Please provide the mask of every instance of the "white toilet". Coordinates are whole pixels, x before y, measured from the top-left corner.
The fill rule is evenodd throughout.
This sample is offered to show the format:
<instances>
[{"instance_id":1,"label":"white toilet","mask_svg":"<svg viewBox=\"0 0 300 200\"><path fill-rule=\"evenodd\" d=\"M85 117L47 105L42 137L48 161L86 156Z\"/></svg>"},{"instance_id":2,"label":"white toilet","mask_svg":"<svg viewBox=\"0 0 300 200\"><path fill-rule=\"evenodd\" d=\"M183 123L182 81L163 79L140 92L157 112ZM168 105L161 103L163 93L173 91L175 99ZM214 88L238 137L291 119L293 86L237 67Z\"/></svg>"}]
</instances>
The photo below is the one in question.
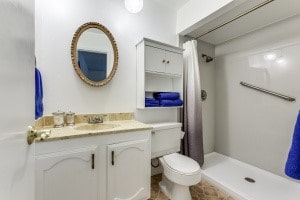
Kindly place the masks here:
<instances>
[{"instance_id":1,"label":"white toilet","mask_svg":"<svg viewBox=\"0 0 300 200\"><path fill-rule=\"evenodd\" d=\"M152 158L159 158L160 163L163 169L163 175L162 180L159 184L160 188L169 199L173 200L191 200L191 195L188 187L194 185L200 182L201 178L201 169L198 163L192 159L186 156L179 154L181 141L183 134L181 130L182 123L155 123L153 124L148 124L153 127L151 144L152 148L151 150L152 154L151 153Z\"/></svg>"}]
</instances>

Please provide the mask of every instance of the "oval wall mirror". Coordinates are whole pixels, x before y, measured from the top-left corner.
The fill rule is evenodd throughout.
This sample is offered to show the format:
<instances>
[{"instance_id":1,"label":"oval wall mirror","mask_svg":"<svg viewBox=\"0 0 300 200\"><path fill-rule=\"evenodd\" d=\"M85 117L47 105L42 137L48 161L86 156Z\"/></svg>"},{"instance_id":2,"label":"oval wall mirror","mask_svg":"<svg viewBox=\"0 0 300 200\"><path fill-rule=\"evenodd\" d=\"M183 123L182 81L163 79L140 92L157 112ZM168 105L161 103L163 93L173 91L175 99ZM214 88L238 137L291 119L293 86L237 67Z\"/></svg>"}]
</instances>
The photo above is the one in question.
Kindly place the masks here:
<instances>
[{"instance_id":1,"label":"oval wall mirror","mask_svg":"<svg viewBox=\"0 0 300 200\"><path fill-rule=\"evenodd\" d=\"M92 86L97 87L102 86L108 83L113 77L117 69L118 61L118 51L116 43L113 36L108 29L104 26L98 23L94 22L90 22L84 24L78 28L74 35L72 42L71 49L71 55L74 68L79 77L86 83Z\"/></svg>"}]
</instances>

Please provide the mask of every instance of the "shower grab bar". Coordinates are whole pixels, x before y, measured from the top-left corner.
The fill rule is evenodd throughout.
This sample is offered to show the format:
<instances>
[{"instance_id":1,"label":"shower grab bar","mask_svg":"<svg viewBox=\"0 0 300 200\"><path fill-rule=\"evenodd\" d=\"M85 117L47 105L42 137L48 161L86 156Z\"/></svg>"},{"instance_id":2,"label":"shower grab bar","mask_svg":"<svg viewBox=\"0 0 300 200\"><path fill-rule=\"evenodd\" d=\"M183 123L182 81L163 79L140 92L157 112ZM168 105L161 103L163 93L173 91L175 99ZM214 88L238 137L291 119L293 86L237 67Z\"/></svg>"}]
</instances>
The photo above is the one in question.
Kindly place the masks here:
<instances>
[{"instance_id":1,"label":"shower grab bar","mask_svg":"<svg viewBox=\"0 0 300 200\"><path fill-rule=\"evenodd\" d=\"M293 102L297 100L296 99L292 97L285 95L275 92L269 90L256 86L249 84L245 82L241 81L240 84L245 87L246 87L262 92L270 95L275 96L279 98L283 99L287 101Z\"/></svg>"}]
</instances>

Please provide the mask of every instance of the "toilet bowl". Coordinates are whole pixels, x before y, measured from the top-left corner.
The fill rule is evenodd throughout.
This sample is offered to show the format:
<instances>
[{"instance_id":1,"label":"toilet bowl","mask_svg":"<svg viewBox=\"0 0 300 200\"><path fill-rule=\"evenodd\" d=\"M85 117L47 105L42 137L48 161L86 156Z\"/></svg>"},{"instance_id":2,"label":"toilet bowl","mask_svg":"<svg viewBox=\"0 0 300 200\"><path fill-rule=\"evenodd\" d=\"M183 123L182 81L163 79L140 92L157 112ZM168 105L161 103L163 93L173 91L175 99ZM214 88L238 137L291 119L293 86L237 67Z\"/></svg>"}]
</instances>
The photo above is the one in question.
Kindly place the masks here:
<instances>
[{"instance_id":1,"label":"toilet bowl","mask_svg":"<svg viewBox=\"0 0 300 200\"><path fill-rule=\"evenodd\" d=\"M200 167L198 163L192 159L186 156L176 153L172 154L166 155L160 158L159 159L161 165L163 169L163 179L159 184L161 189L167 197L173 200L191 200L191 195L188 187L194 185L200 182L201 178L201 171Z\"/></svg>"},{"instance_id":2,"label":"toilet bowl","mask_svg":"<svg viewBox=\"0 0 300 200\"><path fill-rule=\"evenodd\" d=\"M191 200L191 195L188 187L194 185L200 182L201 178L201 169L198 163L194 160L186 156L179 154L181 141L182 136L181 127L181 123L158 123L156 124L150 124L153 128L152 135L152 158L158 158L163 170L162 180L159 184L161 190L169 199L174 200Z\"/></svg>"}]
</instances>

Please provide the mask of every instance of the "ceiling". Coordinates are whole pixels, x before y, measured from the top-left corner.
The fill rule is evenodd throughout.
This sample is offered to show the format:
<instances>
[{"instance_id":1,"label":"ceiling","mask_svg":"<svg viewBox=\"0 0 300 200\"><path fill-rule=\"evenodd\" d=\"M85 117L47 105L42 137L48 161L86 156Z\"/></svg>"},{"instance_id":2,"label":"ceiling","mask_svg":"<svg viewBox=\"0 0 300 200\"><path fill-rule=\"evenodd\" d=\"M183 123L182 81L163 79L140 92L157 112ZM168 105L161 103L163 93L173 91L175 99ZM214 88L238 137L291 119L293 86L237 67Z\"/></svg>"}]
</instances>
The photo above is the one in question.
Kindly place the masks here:
<instances>
[{"instance_id":1,"label":"ceiling","mask_svg":"<svg viewBox=\"0 0 300 200\"><path fill-rule=\"evenodd\" d=\"M190 0L154 0L164 5L173 9L177 10L189 1Z\"/></svg>"},{"instance_id":2,"label":"ceiling","mask_svg":"<svg viewBox=\"0 0 300 200\"><path fill-rule=\"evenodd\" d=\"M225 42L256 30L260 29L269 25L283 20L296 15L300 13L300 0L275 0L269 4L262 7L222 27L214 31L199 38L199 39L215 45L221 44ZM195 38L221 24L232 19L242 13L265 1L266 0L252 0L246 2L224 14L199 27L196 27L185 35Z\"/></svg>"}]
</instances>

